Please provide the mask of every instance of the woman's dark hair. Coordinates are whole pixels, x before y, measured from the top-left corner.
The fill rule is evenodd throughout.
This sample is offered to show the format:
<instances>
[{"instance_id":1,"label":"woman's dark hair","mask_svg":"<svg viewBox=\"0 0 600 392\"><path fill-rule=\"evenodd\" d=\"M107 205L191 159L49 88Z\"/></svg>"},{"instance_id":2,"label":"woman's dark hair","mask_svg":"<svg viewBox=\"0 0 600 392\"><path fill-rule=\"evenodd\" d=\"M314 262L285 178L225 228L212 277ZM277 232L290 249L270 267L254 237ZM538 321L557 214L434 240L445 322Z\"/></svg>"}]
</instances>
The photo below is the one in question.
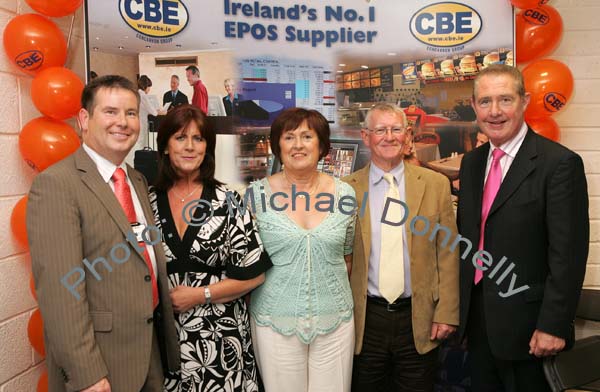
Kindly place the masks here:
<instances>
[{"instance_id":1,"label":"woman's dark hair","mask_svg":"<svg viewBox=\"0 0 600 392\"><path fill-rule=\"evenodd\" d=\"M315 110L310 110L302 108L290 108L283 111L272 123L270 136L271 150L276 157L281 160L281 150L279 144L281 136L284 132L297 129L305 120L308 128L313 130L317 133L320 149L319 160L328 154L330 147L330 127L325 117L319 112Z\"/></svg>"},{"instance_id":2,"label":"woman's dark hair","mask_svg":"<svg viewBox=\"0 0 600 392\"><path fill-rule=\"evenodd\" d=\"M142 75L138 80L138 88L145 91L147 88L152 86L152 83L151 79L147 76L146 75Z\"/></svg>"},{"instance_id":3,"label":"woman's dark hair","mask_svg":"<svg viewBox=\"0 0 600 392\"><path fill-rule=\"evenodd\" d=\"M168 112L159 127L157 140L159 159L159 168L158 175L155 187L161 191L167 191L180 178L170 160L169 155L164 153L167 149L170 138L181 129L186 130L192 122L195 122L202 136L206 141L206 150L203 162L199 168L199 181L206 185L218 185L223 184L214 178L215 168L215 158L216 136L215 132L206 115L197 107L190 105L181 105Z\"/></svg>"}]
</instances>

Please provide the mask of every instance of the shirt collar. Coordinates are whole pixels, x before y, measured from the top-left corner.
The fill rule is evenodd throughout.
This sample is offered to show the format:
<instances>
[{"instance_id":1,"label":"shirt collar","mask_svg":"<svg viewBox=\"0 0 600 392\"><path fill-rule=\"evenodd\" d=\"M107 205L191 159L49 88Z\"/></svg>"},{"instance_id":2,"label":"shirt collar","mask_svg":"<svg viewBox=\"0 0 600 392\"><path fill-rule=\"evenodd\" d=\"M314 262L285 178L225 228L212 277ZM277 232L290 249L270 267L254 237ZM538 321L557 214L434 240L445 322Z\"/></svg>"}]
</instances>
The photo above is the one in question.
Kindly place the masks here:
<instances>
[{"instance_id":1,"label":"shirt collar","mask_svg":"<svg viewBox=\"0 0 600 392\"><path fill-rule=\"evenodd\" d=\"M372 185L377 185L382 179L383 181L383 176L386 172L380 168L375 164L371 162L369 174L369 180ZM404 174L404 163L402 160L397 166L393 168L389 171L394 177L397 184L399 184Z\"/></svg>"},{"instance_id":2,"label":"shirt collar","mask_svg":"<svg viewBox=\"0 0 600 392\"><path fill-rule=\"evenodd\" d=\"M96 165L101 176L106 183L110 183L109 182L117 167L121 167L128 174L126 166L124 162L118 166L108 160L99 154L85 143L83 143L83 148L85 152L89 155L92 160Z\"/></svg>"},{"instance_id":3,"label":"shirt collar","mask_svg":"<svg viewBox=\"0 0 600 392\"><path fill-rule=\"evenodd\" d=\"M526 135L528 128L527 124L524 121L517 135L503 144L499 146L495 146L490 139L490 145L489 156L491 156L493 149L499 148L507 155L514 159Z\"/></svg>"}]
</instances>

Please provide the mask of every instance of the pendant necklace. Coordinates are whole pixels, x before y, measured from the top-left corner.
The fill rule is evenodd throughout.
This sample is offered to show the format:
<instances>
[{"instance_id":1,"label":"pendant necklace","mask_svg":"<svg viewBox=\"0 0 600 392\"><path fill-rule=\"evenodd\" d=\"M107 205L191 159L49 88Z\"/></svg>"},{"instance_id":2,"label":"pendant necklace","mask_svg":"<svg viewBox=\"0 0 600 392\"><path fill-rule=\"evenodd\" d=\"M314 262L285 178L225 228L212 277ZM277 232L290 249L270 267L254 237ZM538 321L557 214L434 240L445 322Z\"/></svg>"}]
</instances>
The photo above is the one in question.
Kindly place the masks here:
<instances>
[{"instance_id":1,"label":"pendant necklace","mask_svg":"<svg viewBox=\"0 0 600 392\"><path fill-rule=\"evenodd\" d=\"M317 173L317 181L316 181L314 186L310 190L305 192L310 196L315 192L319 185L320 180L320 176L318 172ZM289 180L286 174L285 170L282 171L282 172L286 182L290 185L290 187L293 185ZM301 199L305 199L305 195L301 194L297 194L297 197Z\"/></svg>"},{"instance_id":2,"label":"pendant necklace","mask_svg":"<svg viewBox=\"0 0 600 392\"><path fill-rule=\"evenodd\" d=\"M195 188L188 194L185 197L181 197L175 190L173 186L171 189L171 190L176 198L180 200L182 203L195 192L203 185L201 184Z\"/></svg>"}]
</instances>

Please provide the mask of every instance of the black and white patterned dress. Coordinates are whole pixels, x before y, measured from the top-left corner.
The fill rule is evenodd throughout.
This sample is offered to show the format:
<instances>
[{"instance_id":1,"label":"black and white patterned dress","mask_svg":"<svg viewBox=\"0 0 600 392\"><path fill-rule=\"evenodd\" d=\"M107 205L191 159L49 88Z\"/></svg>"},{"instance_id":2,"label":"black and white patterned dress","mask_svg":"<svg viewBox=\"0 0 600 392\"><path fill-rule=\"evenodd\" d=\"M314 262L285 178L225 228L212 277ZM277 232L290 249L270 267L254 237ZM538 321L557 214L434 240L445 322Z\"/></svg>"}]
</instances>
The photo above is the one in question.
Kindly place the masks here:
<instances>
[{"instance_id":1,"label":"black and white patterned dress","mask_svg":"<svg viewBox=\"0 0 600 392\"><path fill-rule=\"evenodd\" d=\"M229 210L225 192L232 192L239 204L242 204L240 195L221 186L205 186L201 198L212 203L214 215L201 226L189 226L180 240L174 223L166 193L151 191L150 199L157 223L162 230L170 288L180 285L199 287L215 283L227 278L243 280L254 278L270 268L271 263L264 249L255 225L248 210L243 214L234 206ZM165 379L165 391L174 392L252 392L259 391L260 382L252 345L247 307L243 297L224 304L199 305L183 313L174 315L181 348L181 367L179 372L168 374ZM202 212L197 208L196 215Z\"/></svg>"}]
</instances>

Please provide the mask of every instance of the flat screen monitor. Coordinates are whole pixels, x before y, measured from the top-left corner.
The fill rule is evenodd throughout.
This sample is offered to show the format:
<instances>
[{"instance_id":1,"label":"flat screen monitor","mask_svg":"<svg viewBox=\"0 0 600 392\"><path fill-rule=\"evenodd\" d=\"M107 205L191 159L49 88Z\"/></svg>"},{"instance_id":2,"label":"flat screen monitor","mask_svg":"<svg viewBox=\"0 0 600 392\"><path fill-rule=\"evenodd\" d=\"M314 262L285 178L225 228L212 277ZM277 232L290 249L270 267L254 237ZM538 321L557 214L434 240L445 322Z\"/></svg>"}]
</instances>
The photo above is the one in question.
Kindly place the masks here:
<instances>
[{"instance_id":1,"label":"flat screen monitor","mask_svg":"<svg viewBox=\"0 0 600 392\"><path fill-rule=\"evenodd\" d=\"M222 99L222 97L218 95L209 95L208 98L208 111L207 115L210 116L226 116L226 113L225 108Z\"/></svg>"}]
</instances>

